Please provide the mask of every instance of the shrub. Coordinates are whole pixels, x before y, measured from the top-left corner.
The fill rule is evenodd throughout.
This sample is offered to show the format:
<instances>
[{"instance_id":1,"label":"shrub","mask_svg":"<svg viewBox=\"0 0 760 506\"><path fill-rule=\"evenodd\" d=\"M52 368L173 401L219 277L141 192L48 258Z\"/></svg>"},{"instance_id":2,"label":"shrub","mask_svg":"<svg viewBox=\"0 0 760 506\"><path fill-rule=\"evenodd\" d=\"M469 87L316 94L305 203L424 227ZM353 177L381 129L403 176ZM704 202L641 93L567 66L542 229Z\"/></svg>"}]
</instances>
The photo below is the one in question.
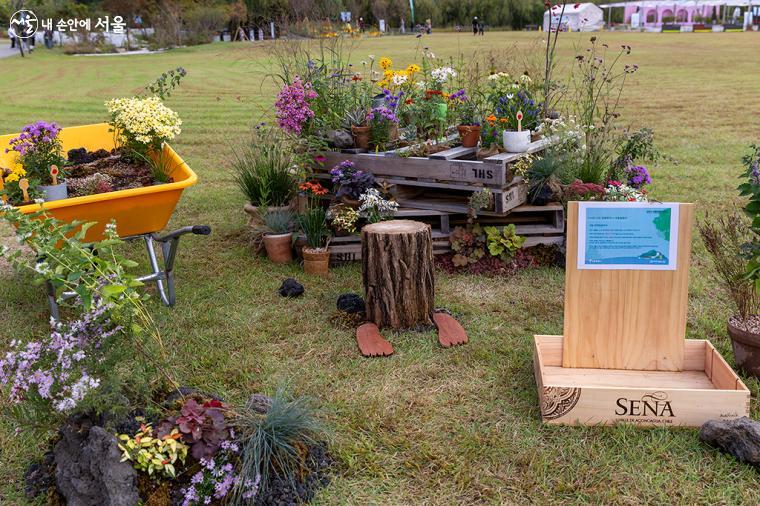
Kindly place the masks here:
<instances>
[{"instance_id":1,"label":"shrub","mask_svg":"<svg viewBox=\"0 0 760 506\"><path fill-rule=\"evenodd\" d=\"M747 219L736 212L712 220L707 218L698 224L699 231L706 248L713 260L713 265L720 282L729 295L740 318L744 321L750 314L756 314L760 312L760 297L756 291L753 283L746 275L746 267L747 263L743 256L745 244L751 240L753 236Z\"/></svg>"},{"instance_id":2,"label":"shrub","mask_svg":"<svg viewBox=\"0 0 760 506\"><path fill-rule=\"evenodd\" d=\"M177 461L184 465L189 448L181 440L182 436L176 428L169 433L162 436L154 436L152 425L141 425L140 431L136 433L134 437L124 434L118 436L119 441L118 446L123 452L121 462L130 461L135 469L142 472L146 472L150 475L156 474L175 479Z\"/></svg>"},{"instance_id":3,"label":"shrub","mask_svg":"<svg viewBox=\"0 0 760 506\"><path fill-rule=\"evenodd\" d=\"M520 249L525 242L525 237L517 235L515 224L510 224L500 229L493 226L483 227L486 234L488 251L493 256L498 257L505 262L511 259L514 255L516 251Z\"/></svg>"}]
</instances>

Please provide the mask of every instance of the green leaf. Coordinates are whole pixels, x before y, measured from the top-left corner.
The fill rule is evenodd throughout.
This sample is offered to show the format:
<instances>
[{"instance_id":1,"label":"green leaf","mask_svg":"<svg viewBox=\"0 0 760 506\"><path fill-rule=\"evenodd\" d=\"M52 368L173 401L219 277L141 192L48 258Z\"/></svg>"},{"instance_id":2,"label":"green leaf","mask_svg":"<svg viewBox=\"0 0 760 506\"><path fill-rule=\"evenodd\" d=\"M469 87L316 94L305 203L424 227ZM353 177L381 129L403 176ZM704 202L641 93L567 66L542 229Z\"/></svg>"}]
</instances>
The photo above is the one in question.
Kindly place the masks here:
<instances>
[{"instance_id":1,"label":"green leaf","mask_svg":"<svg viewBox=\"0 0 760 506\"><path fill-rule=\"evenodd\" d=\"M112 298L124 292L128 288L123 285L107 285L100 289L102 297L108 298Z\"/></svg>"}]
</instances>

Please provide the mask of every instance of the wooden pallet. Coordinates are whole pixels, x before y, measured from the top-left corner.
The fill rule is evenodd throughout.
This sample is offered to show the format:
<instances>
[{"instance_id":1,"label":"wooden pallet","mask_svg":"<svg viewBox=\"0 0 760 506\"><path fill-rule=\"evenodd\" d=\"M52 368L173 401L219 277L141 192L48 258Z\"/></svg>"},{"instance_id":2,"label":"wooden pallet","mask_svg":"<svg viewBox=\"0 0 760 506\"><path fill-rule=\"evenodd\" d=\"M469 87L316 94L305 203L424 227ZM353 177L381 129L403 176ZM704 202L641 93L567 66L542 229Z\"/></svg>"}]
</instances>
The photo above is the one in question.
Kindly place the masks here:
<instances>
[{"instance_id":1,"label":"wooden pallet","mask_svg":"<svg viewBox=\"0 0 760 506\"><path fill-rule=\"evenodd\" d=\"M475 188L463 188L458 185L435 183L427 183L428 187L426 188L418 182L413 186L406 185L397 180L392 186L392 193L399 204L409 207L442 211L453 213L467 214L470 210L469 201L473 191L480 191L487 187ZM486 211L480 211L479 214L490 216L504 216L514 209L527 201L528 190L521 177L516 177L511 185L502 189L486 188L492 193L493 209Z\"/></svg>"},{"instance_id":2,"label":"wooden pallet","mask_svg":"<svg viewBox=\"0 0 760 506\"><path fill-rule=\"evenodd\" d=\"M509 165L531 153L542 151L552 143L551 139L541 139L530 144L528 149L523 153L502 153L480 160L476 160L476 148L456 147L424 157L404 156L409 147L391 151L374 153L326 152L325 171L346 160L354 162L359 168L373 173L377 179L386 178L390 179L403 178L405 185L429 187L432 182L464 185L468 189L477 189L484 186L498 189L502 189L511 184L513 175Z\"/></svg>"},{"instance_id":3,"label":"wooden pallet","mask_svg":"<svg viewBox=\"0 0 760 506\"><path fill-rule=\"evenodd\" d=\"M505 217L478 217L478 223L499 227L514 223L518 234L527 237L523 247L527 248L543 244L548 245L564 245L564 210L562 204L552 203L545 206L524 205L516 208ZM437 255L451 252L449 237L451 227L466 224L466 215L423 209L401 207L395 217L426 222L431 225L433 238L433 252ZM334 237L330 243L331 265L339 265L361 260L361 238L359 234L348 236Z\"/></svg>"}]
</instances>

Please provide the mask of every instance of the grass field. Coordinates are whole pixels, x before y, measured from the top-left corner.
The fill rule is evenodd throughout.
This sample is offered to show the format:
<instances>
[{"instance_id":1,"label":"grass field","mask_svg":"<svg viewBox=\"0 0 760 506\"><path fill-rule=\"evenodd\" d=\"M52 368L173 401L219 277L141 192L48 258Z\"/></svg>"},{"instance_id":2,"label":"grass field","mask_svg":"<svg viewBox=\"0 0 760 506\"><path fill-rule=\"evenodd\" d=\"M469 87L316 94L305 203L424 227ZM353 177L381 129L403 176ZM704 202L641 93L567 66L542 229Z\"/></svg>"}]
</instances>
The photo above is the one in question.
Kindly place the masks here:
<instances>
[{"instance_id":1,"label":"grass field","mask_svg":"<svg viewBox=\"0 0 760 506\"><path fill-rule=\"evenodd\" d=\"M332 448L338 463L334 482L317 496L317 504L611 503L760 504L760 474L699 443L696 430L549 427L541 425L531 363L531 342L534 333L562 333L563 270L551 269L528 270L508 279L438 274L437 303L460 314L471 338L468 346L447 350L439 349L433 333L390 335L397 354L386 360L365 360L358 355L351 331L329 323L338 293L362 290L358 266L334 269L329 280L306 277L299 266L276 266L252 255L244 237L245 218L226 158L231 144L244 140L254 119L270 110L275 88L264 79L270 61L261 46L219 44L146 56L69 57L40 49L24 61L17 57L0 60L0 133L17 132L22 125L39 119L54 120L66 126L104 121L104 99L134 94L164 70L181 65L189 72L184 85L168 102L184 118L183 133L174 146L201 178L199 184L185 193L171 225L208 224L215 230L211 237L184 240L178 263L178 305L170 310L153 301L151 307L172 350L176 376L184 382L240 402L252 391L272 391L282 384L317 399L332 427ZM679 162L663 162L653 169L653 192L659 199L696 202L699 216L735 206L739 158L758 137L760 34L604 34L598 35L613 47L626 43L634 47L630 61L641 68L624 98L624 117L635 126L655 127L660 147ZM724 324L728 315L725 296L710 278L704 248L695 240L691 276L687 336L710 340L732 361ZM21 334L45 332L47 316L43 290L0 265L1 343ZM41 454L44 442L16 433L10 421L0 418L0 504L24 504L22 475L29 462ZM525 33L488 33L484 38L451 34L434 35L423 40L439 57L503 47L515 41L527 47L538 35ZM364 40L354 51L357 62L371 53L404 62L414 55L416 40L411 37ZM306 286L306 295L294 301L280 299L274 291L285 276L297 276ZM573 45L586 43L588 34L567 34L559 45L565 62L574 56ZM753 392L752 415L758 417L759 382L746 380Z\"/></svg>"}]
</instances>

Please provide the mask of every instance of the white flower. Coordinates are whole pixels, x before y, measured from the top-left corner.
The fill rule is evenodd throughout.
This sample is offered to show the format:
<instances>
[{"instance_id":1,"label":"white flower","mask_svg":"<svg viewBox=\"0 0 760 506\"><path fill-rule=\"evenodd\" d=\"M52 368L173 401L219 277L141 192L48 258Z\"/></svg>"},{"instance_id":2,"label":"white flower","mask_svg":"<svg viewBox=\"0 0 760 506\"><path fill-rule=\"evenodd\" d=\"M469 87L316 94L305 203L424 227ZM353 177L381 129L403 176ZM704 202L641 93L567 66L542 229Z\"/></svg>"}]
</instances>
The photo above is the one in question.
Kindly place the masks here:
<instances>
[{"instance_id":1,"label":"white flower","mask_svg":"<svg viewBox=\"0 0 760 506\"><path fill-rule=\"evenodd\" d=\"M35 198L37 199L34 199L35 204L41 205L45 203L44 199L40 198Z\"/></svg>"},{"instance_id":2,"label":"white flower","mask_svg":"<svg viewBox=\"0 0 760 506\"><path fill-rule=\"evenodd\" d=\"M370 60L374 60L375 59L375 55L372 54L368 55L368 56Z\"/></svg>"},{"instance_id":3,"label":"white flower","mask_svg":"<svg viewBox=\"0 0 760 506\"><path fill-rule=\"evenodd\" d=\"M392 78L391 79L392 84L396 86L400 86L404 84L408 81L408 77L406 75L400 74L394 74Z\"/></svg>"},{"instance_id":4,"label":"white flower","mask_svg":"<svg viewBox=\"0 0 760 506\"><path fill-rule=\"evenodd\" d=\"M449 67L439 67L431 71L431 75L434 81L438 83L443 83L457 76L457 72L453 68Z\"/></svg>"}]
</instances>

